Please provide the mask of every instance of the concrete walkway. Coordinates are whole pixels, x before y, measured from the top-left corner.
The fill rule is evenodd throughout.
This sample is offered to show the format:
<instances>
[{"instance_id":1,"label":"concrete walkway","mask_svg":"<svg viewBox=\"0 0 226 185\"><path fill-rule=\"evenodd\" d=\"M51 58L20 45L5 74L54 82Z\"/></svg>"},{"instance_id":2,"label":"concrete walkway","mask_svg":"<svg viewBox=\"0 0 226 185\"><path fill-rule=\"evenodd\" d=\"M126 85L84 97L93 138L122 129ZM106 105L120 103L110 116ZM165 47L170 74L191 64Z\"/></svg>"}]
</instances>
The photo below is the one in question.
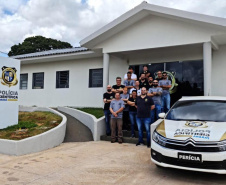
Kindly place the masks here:
<instances>
[{"instance_id":1,"label":"concrete walkway","mask_svg":"<svg viewBox=\"0 0 226 185\"><path fill-rule=\"evenodd\" d=\"M102 141L96 142L85 142L81 143L77 142L71 143L64 143L58 147L34 154L16 157L14 156L0 155L0 175L1 173L0 184L4 185L14 184L19 185L21 184L26 185L100 185L107 184L128 185L126 184L142 185L146 184L151 185L193 185L201 184L206 185L219 184L226 185L226 175L219 175L186 171L173 169L157 168L150 160L150 149L144 146L137 147L133 144L121 144Z\"/></svg>"},{"instance_id":2,"label":"concrete walkway","mask_svg":"<svg viewBox=\"0 0 226 185\"><path fill-rule=\"evenodd\" d=\"M65 113L58 110L56 110L63 114L67 117L67 122L66 133L65 137L64 142L80 142L93 141L93 137L92 133L88 127L83 124L73 117Z\"/></svg>"}]
</instances>

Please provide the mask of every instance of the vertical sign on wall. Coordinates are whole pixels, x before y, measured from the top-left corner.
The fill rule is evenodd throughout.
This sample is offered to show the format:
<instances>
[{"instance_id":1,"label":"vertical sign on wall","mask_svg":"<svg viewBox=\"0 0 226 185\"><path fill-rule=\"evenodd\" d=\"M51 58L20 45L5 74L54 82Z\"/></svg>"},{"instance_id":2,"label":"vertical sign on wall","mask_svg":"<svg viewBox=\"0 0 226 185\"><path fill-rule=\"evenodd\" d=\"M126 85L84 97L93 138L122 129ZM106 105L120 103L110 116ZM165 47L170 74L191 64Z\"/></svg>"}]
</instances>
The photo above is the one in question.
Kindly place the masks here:
<instances>
[{"instance_id":1,"label":"vertical sign on wall","mask_svg":"<svg viewBox=\"0 0 226 185\"><path fill-rule=\"evenodd\" d=\"M0 129L5 128L8 126L18 124L19 105L18 103L19 91L20 65L20 61L18 60L12 59L10 58L0 57Z\"/></svg>"}]
</instances>

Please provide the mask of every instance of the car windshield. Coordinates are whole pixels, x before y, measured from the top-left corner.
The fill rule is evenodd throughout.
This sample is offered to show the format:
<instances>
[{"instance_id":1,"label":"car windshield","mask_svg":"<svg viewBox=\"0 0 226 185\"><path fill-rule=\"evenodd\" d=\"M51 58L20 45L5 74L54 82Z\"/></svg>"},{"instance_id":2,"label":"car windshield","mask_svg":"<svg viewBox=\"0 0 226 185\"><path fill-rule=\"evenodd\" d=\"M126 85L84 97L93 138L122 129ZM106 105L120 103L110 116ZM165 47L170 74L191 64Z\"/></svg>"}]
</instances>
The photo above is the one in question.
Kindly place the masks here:
<instances>
[{"instance_id":1,"label":"car windshield","mask_svg":"<svg viewBox=\"0 0 226 185\"><path fill-rule=\"evenodd\" d=\"M178 101L172 108L168 114L167 113L166 119L173 120L177 120L196 121L205 121L222 122L226 122L226 101L211 101L209 100L197 101L191 100L193 101Z\"/></svg>"}]
</instances>

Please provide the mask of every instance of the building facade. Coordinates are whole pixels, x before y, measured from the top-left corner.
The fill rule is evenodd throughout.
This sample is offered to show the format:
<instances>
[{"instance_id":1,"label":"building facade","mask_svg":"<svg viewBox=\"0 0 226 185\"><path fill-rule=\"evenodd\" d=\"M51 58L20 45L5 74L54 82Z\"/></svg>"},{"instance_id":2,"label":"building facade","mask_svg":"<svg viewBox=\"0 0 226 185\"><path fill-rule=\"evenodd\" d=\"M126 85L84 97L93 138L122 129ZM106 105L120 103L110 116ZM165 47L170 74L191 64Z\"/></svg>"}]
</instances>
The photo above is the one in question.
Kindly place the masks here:
<instances>
[{"instance_id":1,"label":"building facade","mask_svg":"<svg viewBox=\"0 0 226 185\"><path fill-rule=\"evenodd\" d=\"M182 96L206 95L221 96L226 96L226 85L219 81L226 79L223 74L226 66L226 19L177 10L153 5L144 2L139 5L84 39L80 43L82 47L70 49L36 53L17 56L13 57L21 60L21 79L20 104L30 106L46 106L50 107L61 106L94 107L102 107L102 95L105 91L108 84L114 85L116 76L123 77L129 66L133 66L137 74L139 74L143 64L148 64L153 76L157 70L164 70L172 73L175 79L175 92L174 96L175 100Z\"/></svg>"}]
</instances>

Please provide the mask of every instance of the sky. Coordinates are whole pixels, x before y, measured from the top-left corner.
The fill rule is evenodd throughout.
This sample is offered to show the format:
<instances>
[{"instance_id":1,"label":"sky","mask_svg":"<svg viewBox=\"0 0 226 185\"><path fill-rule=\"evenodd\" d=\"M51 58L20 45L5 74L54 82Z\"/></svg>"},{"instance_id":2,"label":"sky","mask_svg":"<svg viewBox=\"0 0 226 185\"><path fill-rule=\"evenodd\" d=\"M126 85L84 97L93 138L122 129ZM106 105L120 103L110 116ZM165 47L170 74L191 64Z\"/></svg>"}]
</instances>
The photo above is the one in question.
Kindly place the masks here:
<instances>
[{"instance_id":1,"label":"sky","mask_svg":"<svg viewBox=\"0 0 226 185\"><path fill-rule=\"evenodd\" d=\"M25 38L32 36L41 35L46 37L68 42L73 46L78 46L81 40L100 28L123 14L141 3L144 0L0 0L0 52L8 53L13 45L18 44L23 42ZM145 0L151 4L174 8L199 13L221 17L226 17L226 0Z\"/></svg>"}]
</instances>

